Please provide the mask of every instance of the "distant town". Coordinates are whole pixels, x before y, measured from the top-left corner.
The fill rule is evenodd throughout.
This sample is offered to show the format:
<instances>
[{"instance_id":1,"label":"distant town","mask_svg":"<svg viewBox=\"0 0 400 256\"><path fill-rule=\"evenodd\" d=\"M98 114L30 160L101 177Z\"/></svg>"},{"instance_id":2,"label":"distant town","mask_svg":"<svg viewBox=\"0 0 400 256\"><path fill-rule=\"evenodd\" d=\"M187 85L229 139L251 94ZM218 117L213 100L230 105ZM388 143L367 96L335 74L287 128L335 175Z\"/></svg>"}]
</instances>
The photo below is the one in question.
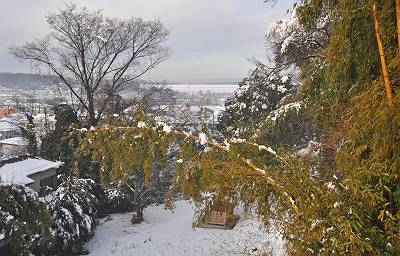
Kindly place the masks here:
<instances>
[{"instance_id":1,"label":"distant town","mask_svg":"<svg viewBox=\"0 0 400 256\"><path fill-rule=\"evenodd\" d=\"M68 89L63 87L61 83L49 76L41 76L30 74L21 74L1 73L0 78L0 154L2 158L16 154L25 154L27 143L21 134L21 127L27 126L28 122L25 114L29 113L33 118L35 130L39 140L41 136L54 129L55 121L56 123L53 107L63 103L73 106L79 115L84 115L76 99L70 93ZM135 83L127 90L122 93L122 97L116 104L120 115L125 117L133 113L132 106L136 104L138 99L147 98L147 112L158 119L178 124L195 124L202 123L212 127L217 121L218 114L224 110L225 100L233 95L238 86L237 84L229 83L214 84L210 83L193 84L175 83L171 84L165 83L147 83L141 80L141 83ZM27 80L30 76L31 80Z\"/></svg>"}]
</instances>

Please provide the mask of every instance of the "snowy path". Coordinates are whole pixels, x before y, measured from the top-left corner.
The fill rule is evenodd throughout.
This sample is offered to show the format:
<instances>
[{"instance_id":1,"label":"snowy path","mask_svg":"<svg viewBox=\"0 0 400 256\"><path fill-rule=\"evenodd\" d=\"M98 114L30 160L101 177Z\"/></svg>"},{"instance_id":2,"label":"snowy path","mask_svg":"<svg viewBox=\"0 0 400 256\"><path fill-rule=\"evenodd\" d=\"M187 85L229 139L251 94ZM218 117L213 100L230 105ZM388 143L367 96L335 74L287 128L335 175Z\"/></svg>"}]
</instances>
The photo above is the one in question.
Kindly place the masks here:
<instances>
[{"instance_id":1,"label":"snowy path","mask_svg":"<svg viewBox=\"0 0 400 256\"><path fill-rule=\"evenodd\" d=\"M233 230L226 230L192 228L192 220L194 212L191 205L186 201L178 201L173 214L171 211L164 210L162 206L149 207L144 211L145 222L135 226L130 223L131 214L112 214L112 220L104 223L97 228L95 236L84 246L90 251L90 255L97 256L106 256L110 255L127 256L178 255L248 255L251 249L258 247L262 241L269 240L275 248L273 248L273 255L279 255L278 251L282 244L280 240L273 236L267 237L259 230L259 222L255 220L248 220L240 221Z\"/></svg>"}]
</instances>

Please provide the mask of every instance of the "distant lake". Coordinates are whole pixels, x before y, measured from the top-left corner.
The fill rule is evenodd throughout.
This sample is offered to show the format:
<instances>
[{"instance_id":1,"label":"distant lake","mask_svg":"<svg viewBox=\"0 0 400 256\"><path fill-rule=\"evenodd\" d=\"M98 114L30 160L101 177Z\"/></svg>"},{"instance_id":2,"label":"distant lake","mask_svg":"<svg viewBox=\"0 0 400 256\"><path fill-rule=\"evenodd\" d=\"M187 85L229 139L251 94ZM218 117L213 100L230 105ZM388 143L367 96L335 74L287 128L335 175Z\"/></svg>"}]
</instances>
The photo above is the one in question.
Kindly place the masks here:
<instances>
[{"instance_id":1,"label":"distant lake","mask_svg":"<svg viewBox=\"0 0 400 256\"><path fill-rule=\"evenodd\" d=\"M238 88L238 84L168 84L167 87L168 87L179 92L190 93L198 93L201 91L204 93L208 91L215 93L234 93L234 91Z\"/></svg>"}]
</instances>

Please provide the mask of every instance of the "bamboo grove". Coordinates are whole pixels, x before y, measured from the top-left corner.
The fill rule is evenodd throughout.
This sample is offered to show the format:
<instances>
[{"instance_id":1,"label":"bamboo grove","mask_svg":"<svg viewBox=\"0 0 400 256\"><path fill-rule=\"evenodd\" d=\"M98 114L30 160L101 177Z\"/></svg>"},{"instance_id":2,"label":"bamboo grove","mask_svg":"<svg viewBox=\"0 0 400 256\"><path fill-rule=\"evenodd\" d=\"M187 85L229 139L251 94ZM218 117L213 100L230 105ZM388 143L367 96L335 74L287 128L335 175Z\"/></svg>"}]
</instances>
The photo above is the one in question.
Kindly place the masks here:
<instances>
[{"instance_id":1,"label":"bamboo grove","mask_svg":"<svg viewBox=\"0 0 400 256\"><path fill-rule=\"evenodd\" d=\"M77 156L88 155L101 163L101 178L104 185L116 180L126 180L132 172L143 172L148 185L152 179L152 169L156 164L165 165L168 160L168 152L171 145L179 145L179 155L173 159L175 167L175 182L170 191L171 198L178 192L182 192L200 205L203 214L210 210L214 204L221 203L229 207L243 205L246 209L255 211L268 227L277 226L282 231L288 255L400 255L400 192L399 188L400 152L400 99L398 94L400 53L400 0L301 0L295 10L300 24L305 31L315 28L322 22L329 22L329 43L318 54L324 57L324 61L310 60L299 64L301 85L292 97L304 101L306 106L302 111L313 117L321 147L318 157L304 157L293 153L291 149L276 142L272 151L270 142L257 135L243 139L227 138L219 142L204 133L195 136L162 124L158 124L139 111L133 118L133 123L117 118L112 118L103 124L88 130L78 130L81 142ZM299 120L291 120L286 126L296 124ZM261 122L256 126L264 127Z\"/></svg>"}]
</instances>

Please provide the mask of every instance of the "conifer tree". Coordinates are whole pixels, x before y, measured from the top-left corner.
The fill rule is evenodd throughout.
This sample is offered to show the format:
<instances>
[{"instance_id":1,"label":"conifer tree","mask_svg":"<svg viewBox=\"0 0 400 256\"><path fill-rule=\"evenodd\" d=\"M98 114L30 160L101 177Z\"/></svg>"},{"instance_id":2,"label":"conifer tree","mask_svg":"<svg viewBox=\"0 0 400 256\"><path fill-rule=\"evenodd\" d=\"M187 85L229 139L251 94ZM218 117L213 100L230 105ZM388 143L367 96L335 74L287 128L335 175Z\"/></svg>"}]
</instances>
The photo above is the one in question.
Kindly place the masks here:
<instances>
[{"instance_id":1,"label":"conifer tree","mask_svg":"<svg viewBox=\"0 0 400 256\"><path fill-rule=\"evenodd\" d=\"M33 156L36 156L38 152L38 145L36 137L34 121L33 122L34 119L32 115L28 113L25 113L25 115L27 119L27 125L26 127L20 126L21 131L22 135L28 142L27 149L27 153Z\"/></svg>"},{"instance_id":2,"label":"conifer tree","mask_svg":"<svg viewBox=\"0 0 400 256\"><path fill-rule=\"evenodd\" d=\"M36 195L22 186L14 186L0 185L0 236L9 240L12 252L16 255L26 256L31 255L36 252L42 243L48 243L50 240L50 228L51 220L46 208L45 204L38 200Z\"/></svg>"},{"instance_id":3,"label":"conifer tree","mask_svg":"<svg viewBox=\"0 0 400 256\"><path fill-rule=\"evenodd\" d=\"M294 89L294 85L292 81L292 75L285 75L275 72L270 74L267 68L263 64L259 64L252 72L250 76L245 78L239 85L239 89L235 92L235 96L227 100L225 104L226 111L219 116L219 121L218 125L220 130L229 132L241 136L246 134L246 127L249 128L253 125L261 121L267 114L276 109L278 104L282 98L290 93ZM247 134L251 134L251 131L247 131Z\"/></svg>"}]
</instances>

